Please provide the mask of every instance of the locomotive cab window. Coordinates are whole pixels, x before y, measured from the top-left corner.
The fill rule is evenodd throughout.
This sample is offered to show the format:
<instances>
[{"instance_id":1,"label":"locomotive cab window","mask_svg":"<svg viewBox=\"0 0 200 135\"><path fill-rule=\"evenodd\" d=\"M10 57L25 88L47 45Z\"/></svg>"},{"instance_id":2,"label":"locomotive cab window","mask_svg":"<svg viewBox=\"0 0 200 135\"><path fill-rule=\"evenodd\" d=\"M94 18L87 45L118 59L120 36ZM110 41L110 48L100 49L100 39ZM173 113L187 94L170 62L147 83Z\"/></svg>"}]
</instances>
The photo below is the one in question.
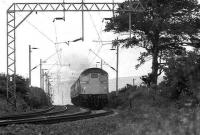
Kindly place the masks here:
<instances>
[{"instance_id":1,"label":"locomotive cab window","mask_svg":"<svg viewBox=\"0 0 200 135\"><path fill-rule=\"evenodd\" d=\"M91 78L98 78L98 74L96 73L91 73Z\"/></svg>"}]
</instances>

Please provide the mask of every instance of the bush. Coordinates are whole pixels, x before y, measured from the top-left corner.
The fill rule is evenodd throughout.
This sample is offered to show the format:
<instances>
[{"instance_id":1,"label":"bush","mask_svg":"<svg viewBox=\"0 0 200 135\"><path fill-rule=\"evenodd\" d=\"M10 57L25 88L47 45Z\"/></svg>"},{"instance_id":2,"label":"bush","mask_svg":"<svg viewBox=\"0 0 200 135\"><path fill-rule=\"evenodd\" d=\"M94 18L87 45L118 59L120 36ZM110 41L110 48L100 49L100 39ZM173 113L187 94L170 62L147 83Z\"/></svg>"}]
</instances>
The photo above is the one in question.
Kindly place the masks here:
<instances>
[{"instance_id":1,"label":"bush","mask_svg":"<svg viewBox=\"0 0 200 135\"><path fill-rule=\"evenodd\" d=\"M176 99L178 99L183 93L183 95L194 96L194 97L197 96L200 91L200 56L198 51L190 51L178 57L172 57L167 59L167 66L164 70L165 72L164 81L160 83L160 85L162 88L162 92L166 93L167 92L171 93L169 94L168 94L171 98Z\"/></svg>"},{"instance_id":2,"label":"bush","mask_svg":"<svg viewBox=\"0 0 200 135\"><path fill-rule=\"evenodd\" d=\"M27 104L32 108L39 108L50 105L51 103L50 97L48 97L42 89L37 87L31 87L27 94L26 99Z\"/></svg>"},{"instance_id":3,"label":"bush","mask_svg":"<svg viewBox=\"0 0 200 135\"><path fill-rule=\"evenodd\" d=\"M17 75L16 78L16 93L18 98L17 99L18 101L19 99L21 104L21 98L24 100L25 100L26 103L23 103L22 108L24 108L25 104L27 104L31 107L33 108L37 108L49 105L50 103L50 98L46 95L42 89L35 87L33 87L29 88L29 80L24 78L21 76ZM0 94L4 97L6 98L7 90L6 91L7 85L6 87L7 76L4 74L0 74Z\"/></svg>"},{"instance_id":4,"label":"bush","mask_svg":"<svg viewBox=\"0 0 200 135\"><path fill-rule=\"evenodd\" d=\"M17 75L16 78L16 92L21 94L25 96L29 89L29 80L24 78L21 76Z\"/></svg>"},{"instance_id":5,"label":"bush","mask_svg":"<svg viewBox=\"0 0 200 135\"><path fill-rule=\"evenodd\" d=\"M121 107L125 107L129 105L129 97L130 93L134 92L135 90L136 92L136 86L134 86L127 84L127 86L124 86L126 87L120 89L118 95L119 96L116 96L116 92L114 91L110 93L109 94L109 102L107 106L113 108Z\"/></svg>"},{"instance_id":6,"label":"bush","mask_svg":"<svg viewBox=\"0 0 200 135\"><path fill-rule=\"evenodd\" d=\"M0 74L0 94L6 97L6 87L7 89L6 84L6 75L4 74Z\"/></svg>"},{"instance_id":7,"label":"bush","mask_svg":"<svg viewBox=\"0 0 200 135\"><path fill-rule=\"evenodd\" d=\"M29 88L28 85L28 79L23 78L22 76L16 75L16 92L21 94L22 95L26 95L27 92ZM7 81L7 76L4 74L0 74L0 94L4 96L6 96L7 86L6 87L7 83L6 85Z\"/></svg>"}]
</instances>

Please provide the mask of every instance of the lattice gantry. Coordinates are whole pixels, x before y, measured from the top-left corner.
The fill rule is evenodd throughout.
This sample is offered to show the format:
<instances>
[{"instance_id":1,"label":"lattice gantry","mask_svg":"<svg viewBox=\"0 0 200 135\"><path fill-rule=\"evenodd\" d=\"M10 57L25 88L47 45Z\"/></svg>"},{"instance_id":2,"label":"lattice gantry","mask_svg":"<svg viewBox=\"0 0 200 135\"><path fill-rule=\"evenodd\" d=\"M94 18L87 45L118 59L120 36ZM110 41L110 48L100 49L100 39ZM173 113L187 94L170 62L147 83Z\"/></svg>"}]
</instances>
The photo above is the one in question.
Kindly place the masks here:
<instances>
[{"instance_id":1,"label":"lattice gantry","mask_svg":"<svg viewBox=\"0 0 200 135\"><path fill-rule=\"evenodd\" d=\"M9 11L7 11L7 99L8 103L12 104L12 106L16 107L16 76L16 51L15 53L16 48L15 43L16 45L15 38L15 12Z\"/></svg>"},{"instance_id":2,"label":"lattice gantry","mask_svg":"<svg viewBox=\"0 0 200 135\"><path fill-rule=\"evenodd\" d=\"M116 11L123 12L127 11L132 12L142 12L144 9L140 2L137 0L133 0L131 4L132 6L128 8L123 8L127 6L122 6L122 4L120 3L16 3L12 5L9 9L9 11L16 11L16 12L21 11L25 12L28 11L28 12L33 11L37 12L38 11L46 11L44 12L51 11ZM14 9L15 6L15 10Z\"/></svg>"}]
</instances>

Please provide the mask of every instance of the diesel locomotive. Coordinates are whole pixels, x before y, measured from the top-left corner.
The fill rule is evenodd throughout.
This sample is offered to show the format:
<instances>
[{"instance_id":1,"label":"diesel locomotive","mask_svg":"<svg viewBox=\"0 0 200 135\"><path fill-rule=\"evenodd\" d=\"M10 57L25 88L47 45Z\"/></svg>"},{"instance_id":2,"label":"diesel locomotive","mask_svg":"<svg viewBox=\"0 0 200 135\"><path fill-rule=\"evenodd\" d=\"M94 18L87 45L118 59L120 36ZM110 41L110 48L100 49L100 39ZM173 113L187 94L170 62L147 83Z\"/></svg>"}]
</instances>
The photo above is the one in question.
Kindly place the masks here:
<instances>
[{"instance_id":1,"label":"diesel locomotive","mask_svg":"<svg viewBox=\"0 0 200 135\"><path fill-rule=\"evenodd\" d=\"M85 70L80 74L79 78L74 82L75 83L71 86L70 97L71 95L71 100L74 105L88 108L93 109L102 109L108 102L108 73L105 71L99 68L90 68Z\"/></svg>"}]
</instances>

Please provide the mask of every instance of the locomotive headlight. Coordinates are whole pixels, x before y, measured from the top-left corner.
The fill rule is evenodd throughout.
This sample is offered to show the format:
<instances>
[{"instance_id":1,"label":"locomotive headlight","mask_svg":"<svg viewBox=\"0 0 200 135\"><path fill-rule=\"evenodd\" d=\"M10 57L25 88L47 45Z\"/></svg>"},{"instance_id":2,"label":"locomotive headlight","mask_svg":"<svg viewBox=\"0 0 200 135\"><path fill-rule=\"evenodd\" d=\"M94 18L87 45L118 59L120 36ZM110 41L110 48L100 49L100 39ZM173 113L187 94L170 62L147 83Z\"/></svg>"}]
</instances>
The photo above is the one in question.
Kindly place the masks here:
<instances>
[{"instance_id":1,"label":"locomotive headlight","mask_svg":"<svg viewBox=\"0 0 200 135\"><path fill-rule=\"evenodd\" d=\"M86 93L85 92L86 87L83 87L82 89L82 93Z\"/></svg>"}]
</instances>

